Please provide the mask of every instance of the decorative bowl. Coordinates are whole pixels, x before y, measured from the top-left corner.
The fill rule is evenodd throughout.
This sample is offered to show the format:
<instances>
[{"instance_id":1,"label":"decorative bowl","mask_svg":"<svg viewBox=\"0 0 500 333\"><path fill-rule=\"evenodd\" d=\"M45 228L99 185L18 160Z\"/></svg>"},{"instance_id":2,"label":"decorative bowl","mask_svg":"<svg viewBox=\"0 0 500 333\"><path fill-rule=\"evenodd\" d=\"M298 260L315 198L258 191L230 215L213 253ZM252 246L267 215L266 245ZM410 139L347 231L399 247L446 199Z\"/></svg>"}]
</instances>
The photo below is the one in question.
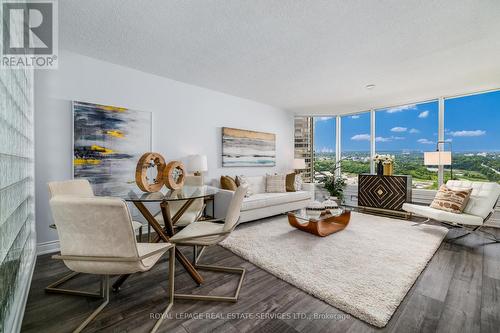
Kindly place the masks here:
<instances>
[{"instance_id":1,"label":"decorative bowl","mask_svg":"<svg viewBox=\"0 0 500 333\"><path fill-rule=\"evenodd\" d=\"M322 212L325 211L325 207L321 202L317 201L312 201L306 208L306 214L311 218L319 218Z\"/></svg>"},{"instance_id":2,"label":"decorative bowl","mask_svg":"<svg viewBox=\"0 0 500 333\"><path fill-rule=\"evenodd\" d=\"M333 215L333 211L336 211L338 208L338 203L332 198L326 200L322 203L325 207L326 211Z\"/></svg>"}]
</instances>

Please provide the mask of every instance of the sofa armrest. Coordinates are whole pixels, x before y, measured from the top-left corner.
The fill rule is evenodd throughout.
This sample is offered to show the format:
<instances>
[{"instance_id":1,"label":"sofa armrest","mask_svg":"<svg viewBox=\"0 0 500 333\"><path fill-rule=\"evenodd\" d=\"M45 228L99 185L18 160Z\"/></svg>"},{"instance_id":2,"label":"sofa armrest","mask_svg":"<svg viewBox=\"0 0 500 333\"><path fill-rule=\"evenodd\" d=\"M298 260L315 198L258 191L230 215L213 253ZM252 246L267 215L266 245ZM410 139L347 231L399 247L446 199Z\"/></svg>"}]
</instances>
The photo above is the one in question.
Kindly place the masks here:
<instances>
[{"instance_id":1,"label":"sofa armrest","mask_svg":"<svg viewBox=\"0 0 500 333\"><path fill-rule=\"evenodd\" d=\"M226 217L228 208L232 198L235 192L233 191L226 190L222 189L220 189L218 193L215 194L215 200L214 204L215 208L214 218L218 218L217 219Z\"/></svg>"},{"instance_id":2,"label":"sofa armrest","mask_svg":"<svg viewBox=\"0 0 500 333\"><path fill-rule=\"evenodd\" d=\"M313 200L315 200L315 183L303 183L302 186L303 190L309 192L310 192L312 201Z\"/></svg>"}]
</instances>

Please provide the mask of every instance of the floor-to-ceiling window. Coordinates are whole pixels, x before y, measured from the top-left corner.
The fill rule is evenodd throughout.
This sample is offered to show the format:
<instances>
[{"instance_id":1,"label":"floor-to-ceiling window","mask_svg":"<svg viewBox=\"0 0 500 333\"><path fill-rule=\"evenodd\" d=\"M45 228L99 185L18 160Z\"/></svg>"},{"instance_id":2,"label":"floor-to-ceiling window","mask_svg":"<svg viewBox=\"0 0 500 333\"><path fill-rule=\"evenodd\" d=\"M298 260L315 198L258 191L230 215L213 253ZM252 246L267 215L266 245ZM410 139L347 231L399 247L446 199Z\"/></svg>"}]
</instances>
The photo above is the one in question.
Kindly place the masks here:
<instances>
[{"instance_id":1,"label":"floor-to-ceiling window","mask_svg":"<svg viewBox=\"0 0 500 333\"><path fill-rule=\"evenodd\" d=\"M452 163L455 179L461 179L477 181L491 181L500 182L500 91L486 93L454 98L445 99L445 112L444 131L445 139L452 145L445 145L445 149L452 149ZM450 179L450 172L445 173L445 179Z\"/></svg>"},{"instance_id":2,"label":"floor-to-ceiling window","mask_svg":"<svg viewBox=\"0 0 500 333\"><path fill-rule=\"evenodd\" d=\"M300 170L304 181L306 182L310 182L312 178L313 170L313 156L312 145L313 122L312 117L295 117L294 122L294 146L295 150L294 152L295 158L301 159L305 159L306 169L304 170Z\"/></svg>"},{"instance_id":3,"label":"floor-to-ceiling window","mask_svg":"<svg viewBox=\"0 0 500 333\"><path fill-rule=\"evenodd\" d=\"M313 117L314 125L314 131L313 129L314 137L313 141L314 143L313 149L314 155L314 180L317 182L327 175L331 174L336 162L336 117Z\"/></svg>"},{"instance_id":4,"label":"floor-to-ceiling window","mask_svg":"<svg viewBox=\"0 0 500 333\"><path fill-rule=\"evenodd\" d=\"M347 185L352 185L357 184L358 178L358 174L363 173L369 173L371 160L370 153L370 140L371 136L370 123L370 112L364 112L364 113L342 116L341 119L341 167L342 175L347 181Z\"/></svg>"},{"instance_id":5,"label":"floor-to-ceiling window","mask_svg":"<svg viewBox=\"0 0 500 333\"><path fill-rule=\"evenodd\" d=\"M438 170L435 166L424 166L423 153L426 151L431 151L435 150L438 137L438 101L432 101L423 103L400 106L382 109L376 111L376 129L375 144L377 153L394 155L395 159L395 174L412 175L413 187L421 189L433 189L437 188Z\"/></svg>"}]
</instances>

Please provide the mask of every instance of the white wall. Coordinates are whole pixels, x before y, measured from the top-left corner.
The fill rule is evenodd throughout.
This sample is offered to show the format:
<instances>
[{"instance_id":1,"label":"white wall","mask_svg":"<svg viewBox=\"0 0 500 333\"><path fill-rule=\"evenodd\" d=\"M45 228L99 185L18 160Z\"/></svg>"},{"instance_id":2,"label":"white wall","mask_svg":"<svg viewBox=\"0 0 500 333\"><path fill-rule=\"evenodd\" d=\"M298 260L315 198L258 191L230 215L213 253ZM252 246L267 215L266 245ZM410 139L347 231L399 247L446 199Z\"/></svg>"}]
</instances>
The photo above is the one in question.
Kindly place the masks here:
<instances>
[{"instance_id":1,"label":"white wall","mask_svg":"<svg viewBox=\"0 0 500 333\"><path fill-rule=\"evenodd\" d=\"M287 112L263 104L175 81L73 53L64 51L60 53L58 70L37 71L35 79L35 102L36 202L37 230L39 251L48 251L54 246L57 235L49 226L51 219L48 203L47 181L72 179L72 124L71 101L74 100L112 105L153 112L153 150L162 154L167 160L182 159L191 154L202 153L208 156L209 169L206 180L218 177L222 174L240 174L255 175L290 169L293 156L293 116ZM275 133L277 142L277 166L273 168L221 168L221 130L223 126L270 132Z\"/></svg>"}]
</instances>

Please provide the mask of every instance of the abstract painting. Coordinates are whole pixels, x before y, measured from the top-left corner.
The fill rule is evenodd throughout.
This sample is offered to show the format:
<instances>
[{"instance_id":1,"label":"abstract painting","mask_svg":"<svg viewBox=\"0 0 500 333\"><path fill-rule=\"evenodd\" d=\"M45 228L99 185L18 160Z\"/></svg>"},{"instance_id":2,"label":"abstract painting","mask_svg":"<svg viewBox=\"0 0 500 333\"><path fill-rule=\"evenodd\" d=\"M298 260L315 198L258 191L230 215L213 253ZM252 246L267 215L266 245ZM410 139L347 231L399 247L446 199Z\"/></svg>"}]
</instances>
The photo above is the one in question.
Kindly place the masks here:
<instances>
[{"instance_id":1,"label":"abstract painting","mask_svg":"<svg viewBox=\"0 0 500 333\"><path fill-rule=\"evenodd\" d=\"M267 167L271 166L275 166L276 154L276 134L223 127L222 130L222 167L236 167L263 166Z\"/></svg>"},{"instance_id":2,"label":"abstract painting","mask_svg":"<svg viewBox=\"0 0 500 333\"><path fill-rule=\"evenodd\" d=\"M117 195L126 193L131 189L136 187L135 180L135 170L137 162L143 153L151 150L151 128L152 114L148 112L136 111L118 107L80 102L74 101L73 106L74 136L73 167L74 171L74 178L85 178L89 180L96 195Z\"/></svg>"}]
</instances>

